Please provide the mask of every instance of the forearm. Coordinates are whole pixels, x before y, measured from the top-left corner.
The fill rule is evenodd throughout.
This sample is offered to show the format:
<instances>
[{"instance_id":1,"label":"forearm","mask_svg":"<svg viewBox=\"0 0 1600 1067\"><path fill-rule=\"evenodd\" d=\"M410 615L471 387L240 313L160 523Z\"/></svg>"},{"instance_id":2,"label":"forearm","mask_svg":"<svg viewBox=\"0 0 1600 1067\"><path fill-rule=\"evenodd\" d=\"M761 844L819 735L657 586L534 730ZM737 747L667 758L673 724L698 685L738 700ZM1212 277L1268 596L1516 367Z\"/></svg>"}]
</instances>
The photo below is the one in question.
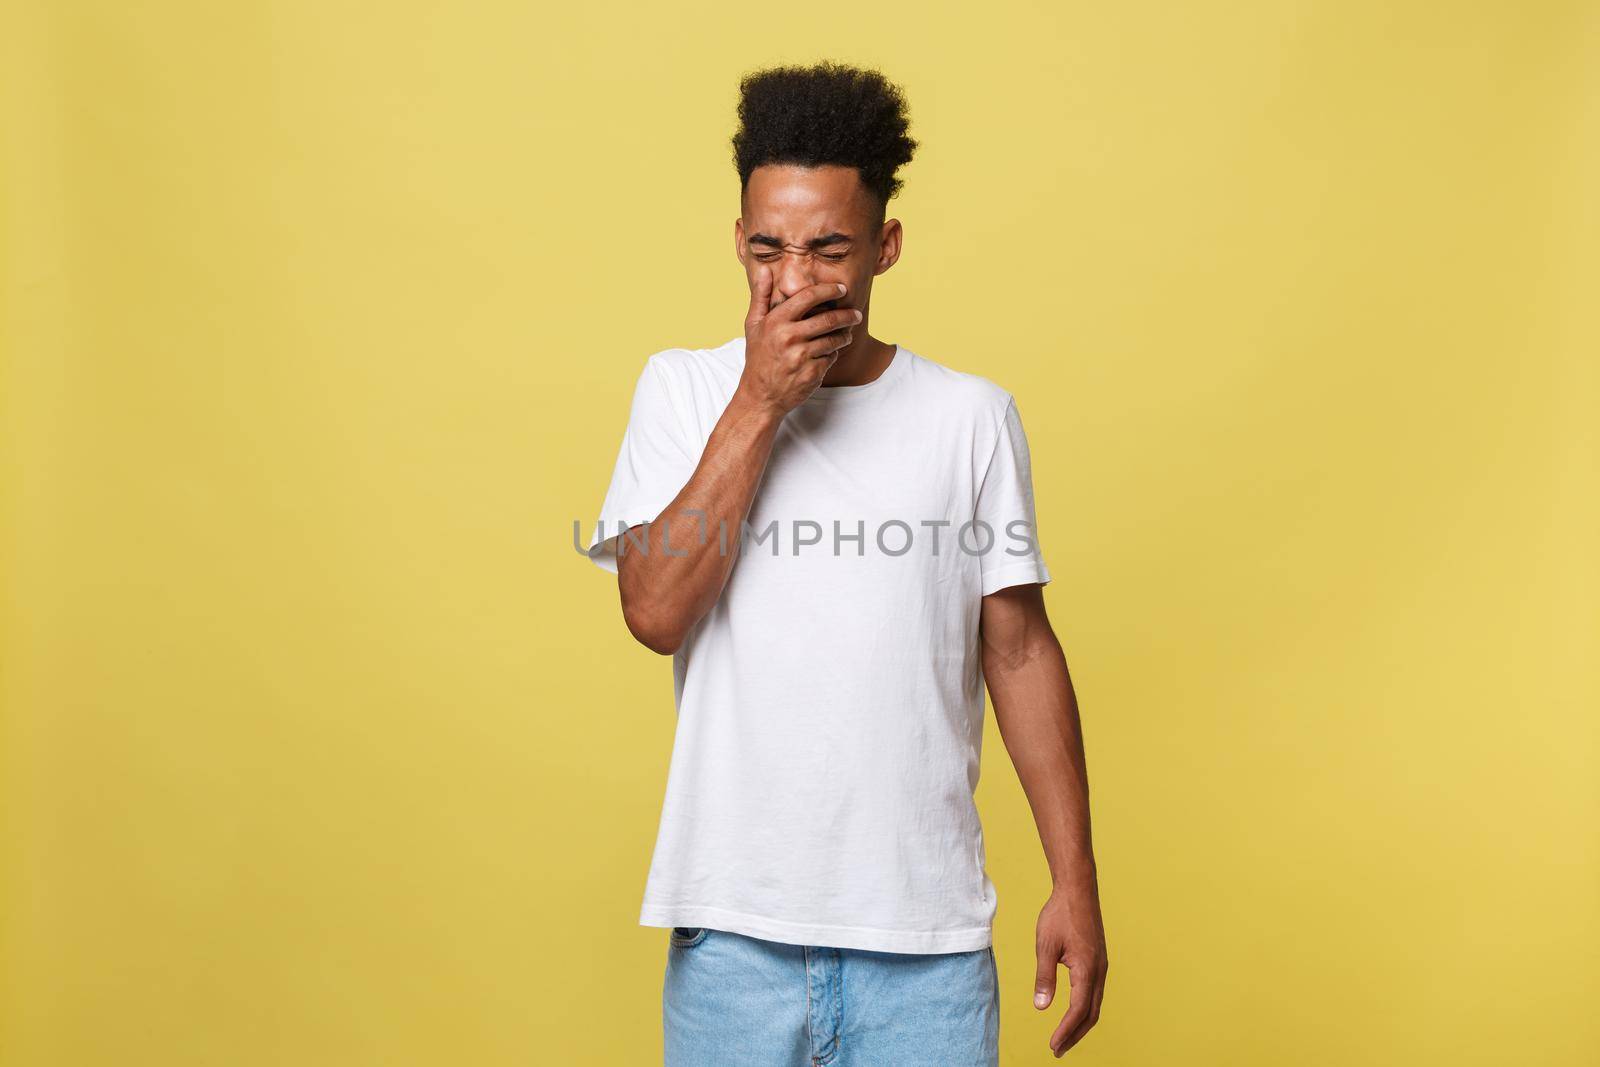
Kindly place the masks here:
<instances>
[{"instance_id":1,"label":"forearm","mask_svg":"<svg viewBox=\"0 0 1600 1067\"><path fill-rule=\"evenodd\" d=\"M1087 773L1079 713L1065 657L1057 638L1047 629L1030 633L1024 646L1008 655L986 646L982 662L1000 731L1031 807L1054 885L1059 888L1094 889L1096 876L1091 837Z\"/></svg>"},{"instance_id":2,"label":"forearm","mask_svg":"<svg viewBox=\"0 0 1600 1067\"><path fill-rule=\"evenodd\" d=\"M618 545L619 585L625 619L631 632L644 644L663 655L675 651L689 630L711 609L726 583L738 553L741 531L769 458L783 412L738 390L714 427L694 473L671 503L651 522L626 533Z\"/></svg>"}]
</instances>

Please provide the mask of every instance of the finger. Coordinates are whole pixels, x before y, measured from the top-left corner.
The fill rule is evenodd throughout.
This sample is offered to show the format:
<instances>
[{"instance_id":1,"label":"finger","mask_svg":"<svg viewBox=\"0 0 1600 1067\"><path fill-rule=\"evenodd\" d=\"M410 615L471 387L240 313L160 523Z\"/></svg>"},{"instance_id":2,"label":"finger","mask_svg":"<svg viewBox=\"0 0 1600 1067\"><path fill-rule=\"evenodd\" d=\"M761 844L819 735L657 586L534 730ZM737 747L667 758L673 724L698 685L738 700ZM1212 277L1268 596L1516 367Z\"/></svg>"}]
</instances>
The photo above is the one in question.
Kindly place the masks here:
<instances>
[{"instance_id":1,"label":"finger","mask_svg":"<svg viewBox=\"0 0 1600 1067\"><path fill-rule=\"evenodd\" d=\"M793 296L787 299L772 312L775 317L783 317L790 321L798 320L819 303L842 296L846 291L846 287L840 283L819 283L801 290Z\"/></svg>"},{"instance_id":2,"label":"finger","mask_svg":"<svg viewBox=\"0 0 1600 1067\"><path fill-rule=\"evenodd\" d=\"M1068 969L1072 976L1071 993L1071 1006L1067 1018L1077 1017L1069 1027L1065 1017L1057 1032L1063 1035L1057 1055L1063 1054L1077 1044L1087 1033L1098 1019L1097 1008L1099 1001L1100 974L1087 964Z\"/></svg>"},{"instance_id":3,"label":"finger","mask_svg":"<svg viewBox=\"0 0 1600 1067\"><path fill-rule=\"evenodd\" d=\"M801 378L807 388L814 389L820 386L827 373L838 359L840 353L834 352L812 359Z\"/></svg>"},{"instance_id":4,"label":"finger","mask_svg":"<svg viewBox=\"0 0 1600 1067\"><path fill-rule=\"evenodd\" d=\"M1102 964L1095 983L1092 1003L1089 1016L1079 1033L1073 1044L1082 1039L1098 1023L1106 984L1106 967Z\"/></svg>"},{"instance_id":5,"label":"finger","mask_svg":"<svg viewBox=\"0 0 1600 1067\"><path fill-rule=\"evenodd\" d=\"M1058 1058L1070 1047L1069 1039L1078 1029L1088 1014L1092 998L1088 995L1087 982L1078 981L1078 974L1073 974L1069 994L1069 1008L1051 1036L1050 1047Z\"/></svg>"},{"instance_id":6,"label":"finger","mask_svg":"<svg viewBox=\"0 0 1600 1067\"><path fill-rule=\"evenodd\" d=\"M1036 944L1037 965L1034 998L1035 1009L1042 1010L1048 1008L1055 995L1057 972L1061 950L1059 946L1052 943Z\"/></svg>"},{"instance_id":7,"label":"finger","mask_svg":"<svg viewBox=\"0 0 1600 1067\"><path fill-rule=\"evenodd\" d=\"M1082 1022L1065 1039L1061 1049L1062 1055L1077 1045L1098 1022L1099 986L1095 985L1093 994L1085 998L1090 1006Z\"/></svg>"},{"instance_id":8,"label":"finger","mask_svg":"<svg viewBox=\"0 0 1600 1067\"><path fill-rule=\"evenodd\" d=\"M1089 976L1089 1010L1086 1018L1074 1034L1068 1036L1068 1049L1080 1042L1098 1022L1100 1015L1100 1008L1104 994L1107 969L1105 963L1101 961L1095 965Z\"/></svg>"},{"instance_id":9,"label":"finger","mask_svg":"<svg viewBox=\"0 0 1600 1067\"><path fill-rule=\"evenodd\" d=\"M802 320L795 327L800 337L806 338L819 336L856 325L863 318L857 309L847 308L818 313Z\"/></svg>"},{"instance_id":10,"label":"finger","mask_svg":"<svg viewBox=\"0 0 1600 1067\"><path fill-rule=\"evenodd\" d=\"M847 347L853 340L853 333L846 331L829 334L809 342L800 348L801 355L809 360L835 355Z\"/></svg>"},{"instance_id":11,"label":"finger","mask_svg":"<svg viewBox=\"0 0 1600 1067\"><path fill-rule=\"evenodd\" d=\"M772 289L771 267L764 263L757 263L754 280L751 290L751 299L746 321L747 326L754 326L760 323L768 312Z\"/></svg>"}]
</instances>

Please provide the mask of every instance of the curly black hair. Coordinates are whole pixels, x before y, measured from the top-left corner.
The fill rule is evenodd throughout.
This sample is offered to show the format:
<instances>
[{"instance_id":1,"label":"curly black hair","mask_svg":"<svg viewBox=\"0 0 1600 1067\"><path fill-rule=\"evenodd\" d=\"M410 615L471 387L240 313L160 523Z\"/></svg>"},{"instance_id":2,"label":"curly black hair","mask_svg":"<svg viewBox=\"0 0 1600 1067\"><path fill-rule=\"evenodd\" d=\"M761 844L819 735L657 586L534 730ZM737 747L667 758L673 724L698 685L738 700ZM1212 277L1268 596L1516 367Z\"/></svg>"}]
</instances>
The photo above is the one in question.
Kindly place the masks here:
<instances>
[{"instance_id":1,"label":"curly black hair","mask_svg":"<svg viewBox=\"0 0 1600 1067\"><path fill-rule=\"evenodd\" d=\"M742 194L755 167L770 164L855 166L863 182L882 208L902 187L895 171L910 160L918 143L908 135L907 105L902 91L879 72L828 62L805 66L781 66L747 74L741 79L738 112L740 127L731 141Z\"/></svg>"}]
</instances>

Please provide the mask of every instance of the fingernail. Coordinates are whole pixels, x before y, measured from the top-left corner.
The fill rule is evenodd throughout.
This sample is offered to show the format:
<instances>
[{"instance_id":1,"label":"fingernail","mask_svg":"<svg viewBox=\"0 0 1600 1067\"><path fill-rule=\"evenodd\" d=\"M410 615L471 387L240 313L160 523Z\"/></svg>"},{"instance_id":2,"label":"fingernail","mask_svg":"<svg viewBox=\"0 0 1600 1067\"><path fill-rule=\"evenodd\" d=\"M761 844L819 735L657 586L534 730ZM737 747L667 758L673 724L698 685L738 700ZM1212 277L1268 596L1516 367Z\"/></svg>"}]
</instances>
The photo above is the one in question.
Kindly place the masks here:
<instances>
[{"instance_id":1,"label":"fingernail","mask_svg":"<svg viewBox=\"0 0 1600 1067\"><path fill-rule=\"evenodd\" d=\"M842 295L846 292L846 287L843 283L838 283L837 288L838 292Z\"/></svg>"},{"instance_id":2,"label":"fingernail","mask_svg":"<svg viewBox=\"0 0 1600 1067\"><path fill-rule=\"evenodd\" d=\"M1034 1000L1035 1007L1041 1009L1046 1008L1049 1002L1049 997L1047 993L1041 991L1036 993Z\"/></svg>"}]
</instances>

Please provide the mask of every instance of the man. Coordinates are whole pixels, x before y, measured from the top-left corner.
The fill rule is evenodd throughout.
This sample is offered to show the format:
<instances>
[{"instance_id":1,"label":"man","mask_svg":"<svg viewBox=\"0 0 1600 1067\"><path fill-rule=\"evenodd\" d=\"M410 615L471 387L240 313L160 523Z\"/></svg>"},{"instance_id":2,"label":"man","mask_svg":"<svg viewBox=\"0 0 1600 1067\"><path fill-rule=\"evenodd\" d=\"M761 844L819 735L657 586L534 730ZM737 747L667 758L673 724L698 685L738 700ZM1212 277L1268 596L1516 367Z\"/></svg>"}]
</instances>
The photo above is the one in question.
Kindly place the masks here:
<instances>
[{"instance_id":1,"label":"man","mask_svg":"<svg viewBox=\"0 0 1600 1067\"><path fill-rule=\"evenodd\" d=\"M1097 1021L1106 968L1078 714L1065 660L1046 615L1041 586L1050 580L1036 540L1028 447L1013 397L982 377L952 370L868 333L872 283L899 259L903 226L885 213L913 151L902 93L876 72L826 64L772 69L744 78L734 146L742 199L733 237L752 294L742 336L710 350L667 349L647 359L589 555L617 575L628 630L654 652L673 655L678 721L663 810L640 922L671 929L662 1003L668 1065L968 1066L997 1063L999 997L991 934L995 906L975 804L985 685L1037 823L1055 888L1038 916L1035 1007L1050 1006L1060 964L1071 973L1070 1005L1049 1041L1059 1057Z\"/></svg>"}]
</instances>

